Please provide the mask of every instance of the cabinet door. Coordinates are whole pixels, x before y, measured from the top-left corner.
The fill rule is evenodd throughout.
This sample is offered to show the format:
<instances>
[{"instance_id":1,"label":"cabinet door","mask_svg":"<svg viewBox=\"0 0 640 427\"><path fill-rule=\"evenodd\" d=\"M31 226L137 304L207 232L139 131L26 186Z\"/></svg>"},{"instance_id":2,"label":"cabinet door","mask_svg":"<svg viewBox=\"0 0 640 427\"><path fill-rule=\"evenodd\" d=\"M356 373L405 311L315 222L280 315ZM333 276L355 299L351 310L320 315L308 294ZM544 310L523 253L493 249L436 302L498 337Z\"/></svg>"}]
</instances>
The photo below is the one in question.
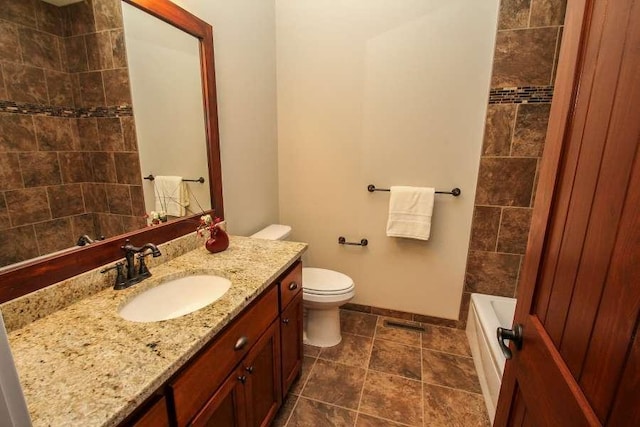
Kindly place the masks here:
<instances>
[{"instance_id":1,"label":"cabinet door","mask_svg":"<svg viewBox=\"0 0 640 427\"><path fill-rule=\"evenodd\" d=\"M290 303L280 316L280 324L282 347L282 393L284 398L291 385L301 370L303 355L303 344L302 340L303 326L303 294L300 292Z\"/></svg>"},{"instance_id":2,"label":"cabinet door","mask_svg":"<svg viewBox=\"0 0 640 427\"><path fill-rule=\"evenodd\" d=\"M275 415L281 403L280 348L280 331L277 319L269 327L247 355L242 364L246 378L245 396L247 420L250 427L268 426Z\"/></svg>"},{"instance_id":3,"label":"cabinet door","mask_svg":"<svg viewBox=\"0 0 640 427\"><path fill-rule=\"evenodd\" d=\"M140 418L131 425L134 427L169 427L169 422L166 401L164 397L161 397L158 401L153 404Z\"/></svg>"},{"instance_id":4,"label":"cabinet door","mask_svg":"<svg viewBox=\"0 0 640 427\"><path fill-rule=\"evenodd\" d=\"M243 367L237 369L230 375L193 420L190 425L196 427L246 427L245 409L246 410L245 400L246 376Z\"/></svg>"}]
</instances>

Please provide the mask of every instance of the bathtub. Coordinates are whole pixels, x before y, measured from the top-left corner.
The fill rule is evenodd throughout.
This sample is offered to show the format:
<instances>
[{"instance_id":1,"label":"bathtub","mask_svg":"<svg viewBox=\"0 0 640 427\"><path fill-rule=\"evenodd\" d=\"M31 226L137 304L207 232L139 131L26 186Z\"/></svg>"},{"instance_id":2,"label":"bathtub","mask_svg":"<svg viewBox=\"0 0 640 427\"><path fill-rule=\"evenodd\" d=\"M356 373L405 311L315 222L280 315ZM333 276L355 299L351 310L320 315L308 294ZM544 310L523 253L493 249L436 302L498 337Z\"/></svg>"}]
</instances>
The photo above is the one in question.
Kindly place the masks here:
<instances>
[{"instance_id":1,"label":"bathtub","mask_svg":"<svg viewBox=\"0 0 640 427\"><path fill-rule=\"evenodd\" d=\"M500 349L496 335L497 327L511 328L517 299L473 293L471 297L471 301L466 328L466 332L469 342L474 363L479 379L484 398L492 424L494 419L502 376L504 371L505 359Z\"/></svg>"}]
</instances>

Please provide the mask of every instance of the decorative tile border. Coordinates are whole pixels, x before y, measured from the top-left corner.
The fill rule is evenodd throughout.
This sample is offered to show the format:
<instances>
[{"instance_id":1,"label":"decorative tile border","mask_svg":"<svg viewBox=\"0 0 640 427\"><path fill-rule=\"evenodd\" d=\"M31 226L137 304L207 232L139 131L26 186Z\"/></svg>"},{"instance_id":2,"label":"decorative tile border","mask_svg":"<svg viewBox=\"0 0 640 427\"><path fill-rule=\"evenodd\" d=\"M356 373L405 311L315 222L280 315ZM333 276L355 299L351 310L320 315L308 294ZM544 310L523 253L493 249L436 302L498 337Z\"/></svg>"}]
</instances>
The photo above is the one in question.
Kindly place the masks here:
<instances>
[{"instance_id":1,"label":"decorative tile border","mask_svg":"<svg viewBox=\"0 0 640 427\"><path fill-rule=\"evenodd\" d=\"M100 107L81 108L67 107L61 107L35 104L23 103L19 103L12 101L0 100L0 112L29 115L43 115L56 117L79 118L97 117L112 118L127 116L133 116L132 105L127 105Z\"/></svg>"},{"instance_id":2,"label":"decorative tile border","mask_svg":"<svg viewBox=\"0 0 640 427\"><path fill-rule=\"evenodd\" d=\"M342 309L377 315L415 322L425 323L437 326L443 326L453 328L463 329L465 324L459 321L424 315L388 309L365 305L350 303L348 303L341 306Z\"/></svg>"},{"instance_id":3,"label":"decorative tile border","mask_svg":"<svg viewBox=\"0 0 640 427\"><path fill-rule=\"evenodd\" d=\"M501 88L495 88L490 90L489 104L511 104L534 103L551 103L553 95L554 86L527 86L523 87Z\"/></svg>"}]
</instances>

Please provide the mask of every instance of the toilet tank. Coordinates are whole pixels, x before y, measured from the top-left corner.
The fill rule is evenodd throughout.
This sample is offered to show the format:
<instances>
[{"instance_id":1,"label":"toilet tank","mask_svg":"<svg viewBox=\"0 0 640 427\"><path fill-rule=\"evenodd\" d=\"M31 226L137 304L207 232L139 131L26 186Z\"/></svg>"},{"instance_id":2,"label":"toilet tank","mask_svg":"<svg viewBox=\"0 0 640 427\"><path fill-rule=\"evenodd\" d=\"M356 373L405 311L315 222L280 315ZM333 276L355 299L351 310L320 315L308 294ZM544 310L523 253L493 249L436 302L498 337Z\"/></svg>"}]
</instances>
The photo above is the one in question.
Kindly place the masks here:
<instances>
[{"instance_id":1,"label":"toilet tank","mask_svg":"<svg viewBox=\"0 0 640 427\"><path fill-rule=\"evenodd\" d=\"M290 235L292 228L287 225L276 224L272 224L252 235L249 237L271 240L284 240Z\"/></svg>"}]
</instances>

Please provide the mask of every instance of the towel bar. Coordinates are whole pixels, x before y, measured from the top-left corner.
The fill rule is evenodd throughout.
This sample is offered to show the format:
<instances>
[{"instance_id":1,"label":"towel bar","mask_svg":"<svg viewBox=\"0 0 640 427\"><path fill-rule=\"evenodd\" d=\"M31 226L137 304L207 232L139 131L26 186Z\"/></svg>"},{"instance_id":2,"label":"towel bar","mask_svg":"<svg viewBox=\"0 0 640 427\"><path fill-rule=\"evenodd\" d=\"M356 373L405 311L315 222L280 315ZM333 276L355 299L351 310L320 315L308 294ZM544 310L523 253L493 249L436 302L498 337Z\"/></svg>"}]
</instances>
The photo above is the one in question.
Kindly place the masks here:
<instances>
[{"instance_id":1,"label":"towel bar","mask_svg":"<svg viewBox=\"0 0 640 427\"><path fill-rule=\"evenodd\" d=\"M458 197L461 193L460 189L456 187L457 188L454 188L450 191L435 191L436 194L447 194L455 196L453 197ZM367 186L367 190L370 192L379 191L384 191L389 192L390 190L391 189L376 188L375 185L371 184Z\"/></svg>"},{"instance_id":2,"label":"towel bar","mask_svg":"<svg viewBox=\"0 0 640 427\"><path fill-rule=\"evenodd\" d=\"M202 184L206 181L205 180L204 177L200 177L197 179L182 179L183 182L198 182ZM148 174L150 175L144 177L143 179L153 181L155 180L155 178L152 174Z\"/></svg>"}]
</instances>

